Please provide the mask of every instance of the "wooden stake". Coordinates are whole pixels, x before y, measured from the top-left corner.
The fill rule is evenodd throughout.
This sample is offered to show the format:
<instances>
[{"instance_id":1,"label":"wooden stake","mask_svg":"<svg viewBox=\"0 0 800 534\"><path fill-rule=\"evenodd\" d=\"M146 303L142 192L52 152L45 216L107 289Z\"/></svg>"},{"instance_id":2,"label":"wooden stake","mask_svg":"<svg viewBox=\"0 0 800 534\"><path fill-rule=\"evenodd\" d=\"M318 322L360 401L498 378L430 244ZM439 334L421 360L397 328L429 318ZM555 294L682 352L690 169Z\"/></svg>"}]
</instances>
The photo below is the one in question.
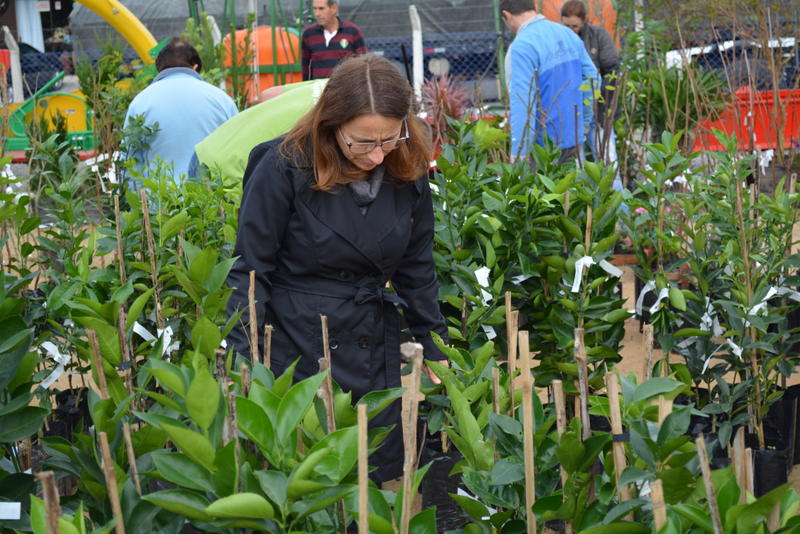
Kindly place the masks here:
<instances>
[{"instance_id":1,"label":"wooden stake","mask_svg":"<svg viewBox=\"0 0 800 534\"><path fill-rule=\"evenodd\" d=\"M516 365L518 350L518 335L519 311L512 311L509 315L510 329L509 327L510 336L508 339L509 350L508 359L509 386L510 402L510 416L514 418L516 409L515 405L514 386L514 381L516 373Z\"/></svg>"},{"instance_id":2,"label":"wooden stake","mask_svg":"<svg viewBox=\"0 0 800 534\"><path fill-rule=\"evenodd\" d=\"M753 449L749 447L745 449L745 460L744 464L745 470L745 485L747 491L751 494L755 494L754 487L754 479L753 470L754 466Z\"/></svg>"},{"instance_id":3,"label":"wooden stake","mask_svg":"<svg viewBox=\"0 0 800 534\"><path fill-rule=\"evenodd\" d=\"M524 467L525 475L525 500L527 531L528 534L536 534L537 530L536 518L533 512L533 507L535 503L535 496L534 435L535 431L533 417L533 409L532 392L533 386L530 373L526 373L522 382L523 424Z\"/></svg>"},{"instance_id":4,"label":"wooden stake","mask_svg":"<svg viewBox=\"0 0 800 534\"><path fill-rule=\"evenodd\" d=\"M106 432L98 432L100 442L103 468L104 475L109 496L113 515L116 520L115 531L118 534L125 534L125 530L118 490L116 477L108 440Z\"/></svg>"},{"instance_id":5,"label":"wooden stake","mask_svg":"<svg viewBox=\"0 0 800 534\"><path fill-rule=\"evenodd\" d=\"M417 425L419 401L418 397L420 386L420 377L423 358L423 349L421 345L416 343L402 343L401 348L401 354L411 359L412 369L409 386L404 396L407 400L408 411L407 419L404 423L403 433L405 445L405 452L403 474L403 495L400 534L408 534L412 504L415 498L412 494L414 474L416 470L417 452Z\"/></svg>"},{"instance_id":6,"label":"wooden stake","mask_svg":"<svg viewBox=\"0 0 800 534\"><path fill-rule=\"evenodd\" d=\"M493 366L492 371L492 387L493 409L493 413L499 414L501 409L500 404L500 383L499 368Z\"/></svg>"},{"instance_id":7,"label":"wooden stake","mask_svg":"<svg viewBox=\"0 0 800 534\"><path fill-rule=\"evenodd\" d=\"M662 481L659 479L650 482L651 495L654 519L654 524L656 532L660 531L666 524L666 510L663 493L663 488Z\"/></svg>"},{"instance_id":8,"label":"wooden stake","mask_svg":"<svg viewBox=\"0 0 800 534\"><path fill-rule=\"evenodd\" d=\"M263 362L262 362L265 367L270 368L271 364L271 344L272 340L273 326L269 324L265 326L265 330L264 351Z\"/></svg>"},{"instance_id":9,"label":"wooden stake","mask_svg":"<svg viewBox=\"0 0 800 534\"><path fill-rule=\"evenodd\" d=\"M61 515L60 498L55 481L55 475L53 471L44 471L36 473L36 477L42 484L44 501L46 513L47 530L48 534L59 534L58 522Z\"/></svg>"},{"instance_id":10,"label":"wooden stake","mask_svg":"<svg viewBox=\"0 0 800 534\"><path fill-rule=\"evenodd\" d=\"M591 239L593 219L592 205L587 205L586 218L586 224L585 241L584 245L587 253L591 250Z\"/></svg>"},{"instance_id":11,"label":"wooden stake","mask_svg":"<svg viewBox=\"0 0 800 534\"><path fill-rule=\"evenodd\" d=\"M709 462L710 464L704 436L701 432L697 438L696 442L697 446L702 476L706 491L707 499L711 514L712 524L714 534L723 534L721 519L715 491L713 484Z\"/></svg>"},{"instance_id":12,"label":"wooden stake","mask_svg":"<svg viewBox=\"0 0 800 534\"><path fill-rule=\"evenodd\" d=\"M217 380L221 381L222 385L227 383L226 363L227 354L225 350L221 349L217 349L215 352L215 376Z\"/></svg>"},{"instance_id":13,"label":"wooden stake","mask_svg":"<svg viewBox=\"0 0 800 534\"><path fill-rule=\"evenodd\" d=\"M125 306L120 306L117 324L122 363L130 367L122 372L126 388L129 395L133 396L134 393L132 380L134 364L130 356L131 352L129 348L126 325L127 321L127 316ZM132 397L131 403L134 402Z\"/></svg>"},{"instance_id":14,"label":"wooden stake","mask_svg":"<svg viewBox=\"0 0 800 534\"><path fill-rule=\"evenodd\" d=\"M126 271L122 241L122 234L120 210L119 199L119 195L114 194L113 198L116 232L117 247L116 251L118 264L119 264L119 274L121 285L126 285Z\"/></svg>"},{"instance_id":15,"label":"wooden stake","mask_svg":"<svg viewBox=\"0 0 800 534\"><path fill-rule=\"evenodd\" d=\"M97 336L94 330L88 329L87 334L89 339L92 352L95 370L97 376L98 382L97 384L100 390L100 395L101 399L105 399L109 398L107 383L98 342Z\"/></svg>"},{"instance_id":16,"label":"wooden stake","mask_svg":"<svg viewBox=\"0 0 800 534\"><path fill-rule=\"evenodd\" d=\"M739 503L742 504L746 503L747 481L747 473L745 453L744 434L744 428L740 426L734 438L732 459L733 467L737 482L741 490Z\"/></svg>"},{"instance_id":17,"label":"wooden stake","mask_svg":"<svg viewBox=\"0 0 800 534\"><path fill-rule=\"evenodd\" d=\"M327 320L327 316L321 315L321 321L323 344L323 350L324 358L320 359L319 363L320 371L328 371L322 383L323 401L326 409L327 417L328 432L334 432L336 429L332 380L332 373Z\"/></svg>"},{"instance_id":18,"label":"wooden stake","mask_svg":"<svg viewBox=\"0 0 800 534\"><path fill-rule=\"evenodd\" d=\"M249 275L248 308L249 312L250 347L251 359L256 360L259 354L258 347L258 323L255 300L255 270L250 270Z\"/></svg>"},{"instance_id":19,"label":"wooden stake","mask_svg":"<svg viewBox=\"0 0 800 534\"><path fill-rule=\"evenodd\" d=\"M666 398L666 397L662 395L658 397L658 423L660 427L666 418L672 411L673 401Z\"/></svg>"},{"instance_id":20,"label":"wooden stake","mask_svg":"<svg viewBox=\"0 0 800 534\"><path fill-rule=\"evenodd\" d=\"M643 376L643 381L649 380L652 376L653 359L654 339L653 327L650 323L643 326L644 342L644 346L646 354L644 371Z\"/></svg>"},{"instance_id":21,"label":"wooden stake","mask_svg":"<svg viewBox=\"0 0 800 534\"><path fill-rule=\"evenodd\" d=\"M613 372L609 372L606 376L607 391L610 410L612 437L617 436L621 437L623 433L619 395L620 393L618 379L617 375ZM612 447L613 451L614 463L616 482L620 503L627 501L631 499L630 491L627 485L621 485L621 479L622 473L626 466L626 459L624 442L614 439Z\"/></svg>"},{"instance_id":22,"label":"wooden stake","mask_svg":"<svg viewBox=\"0 0 800 534\"><path fill-rule=\"evenodd\" d=\"M142 212L151 270L151 279L153 286L157 327L161 330L165 329L165 322L163 316L160 299L160 294L158 286L158 273L155 255L155 244L150 221L149 211L146 191L143 187L140 192Z\"/></svg>"},{"instance_id":23,"label":"wooden stake","mask_svg":"<svg viewBox=\"0 0 800 534\"><path fill-rule=\"evenodd\" d=\"M521 384L525 384L532 381L530 367L531 369L529 343L529 331L518 331L518 349L521 362L520 369L520 376Z\"/></svg>"},{"instance_id":24,"label":"wooden stake","mask_svg":"<svg viewBox=\"0 0 800 534\"><path fill-rule=\"evenodd\" d=\"M243 396L247 397L249 393L250 389L251 381L249 369L246 363L242 362L240 366L240 380L241 388Z\"/></svg>"},{"instance_id":25,"label":"wooden stake","mask_svg":"<svg viewBox=\"0 0 800 534\"><path fill-rule=\"evenodd\" d=\"M140 496L142 492L138 471L138 467L136 461L135 453L132 441L130 426L129 421L124 421L122 427L124 440L132 478L135 489Z\"/></svg>"},{"instance_id":26,"label":"wooden stake","mask_svg":"<svg viewBox=\"0 0 800 534\"><path fill-rule=\"evenodd\" d=\"M359 513L359 521L358 528L359 534L369 534L368 511L368 489L369 485L368 472L368 426L367 405L362 403L357 405L358 427L358 475L359 495L358 499Z\"/></svg>"},{"instance_id":27,"label":"wooden stake","mask_svg":"<svg viewBox=\"0 0 800 534\"><path fill-rule=\"evenodd\" d=\"M584 328L575 328L574 333L575 339L574 343L575 359L578 367L580 407L582 434L582 440L588 440L591 436L591 426L589 417L588 404L589 391L588 384L588 373L586 348L584 344Z\"/></svg>"},{"instance_id":28,"label":"wooden stake","mask_svg":"<svg viewBox=\"0 0 800 534\"><path fill-rule=\"evenodd\" d=\"M557 433L560 441L561 436L565 433L567 426L566 401L563 388L563 384L561 380L553 380L552 384L554 401L556 410L556 417ZM562 491L564 494L564 498L566 498L566 488L568 480L568 475L562 465L560 471L562 486ZM572 534L573 531L571 522L565 521L564 525L565 529L565 534Z\"/></svg>"}]
</instances>

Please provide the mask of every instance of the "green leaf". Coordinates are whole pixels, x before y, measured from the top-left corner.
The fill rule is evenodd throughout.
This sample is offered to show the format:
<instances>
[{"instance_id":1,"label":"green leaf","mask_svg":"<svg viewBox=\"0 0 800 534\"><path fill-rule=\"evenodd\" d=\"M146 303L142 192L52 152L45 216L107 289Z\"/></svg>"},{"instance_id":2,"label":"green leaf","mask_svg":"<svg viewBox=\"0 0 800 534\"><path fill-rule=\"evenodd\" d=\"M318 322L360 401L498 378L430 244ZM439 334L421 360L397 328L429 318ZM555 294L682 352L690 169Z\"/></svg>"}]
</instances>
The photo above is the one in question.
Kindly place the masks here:
<instances>
[{"instance_id":1,"label":"green leaf","mask_svg":"<svg viewBox=\"0 0 800 534\"><path fill-rule=\"evenodd\" d=\"M282 448L287 447L289 438L293 433L311 405L319 387L325 377L324 373L319 373L292 386L281 401L278 411L276 430L276 445Z\"/></svg>"},{"instance_id":2,"label":"green leaf","mask_svg":"<svg viewBox=\"0 0 800 534\"><path fill-rule=\"evenodd\" d=\"M674 379L663 377L657 377L646 381L639 385L635 390L633 395L632 402L644 400L660 395L674 392L678 389L683 387L682 383Z\"/></svg>"},{"instance_id":3,"label":"green leaf","mask_svg":"<svg viewBox=\"0 0 800 534\"><path fill-rule=\"evenodd\" d=\"M126 322L126 328L130 329L137 320L154 291L153 287L137 297L132 304L129 309Z\"/></svg>"},{"instance_id":4,"label":"green leaf","mask_svg":"<svg viewBox=\"0 0 800 534\"><path fill-rule=\"evenodd\" d=\"M659 445L663 445L668 441L686 434L690 424L691 411L688 407L680 408L676 406L674 410L665 418L659 431L657 440Z\"/></svg>"},{"instance_id":5,"label":"green leaf","mask_svg":"<svg viewBox=\"0 0 800 534\"><path fill-rule=\"evenodd\" d=\"M600 525L579 531L579 534L649 534L651 531L649 527L638 523L628 522L614 522L608 524Z\"/></svg>"},{"instance_id":6,"label":"green leaf","mask_svg":"<svg viewBox=\"0 0 800 534\"><path fill-rule=\"evenodd\" d=\"M681 290L678 287L670 285L669 290L669 299L672 306L678 310L682 311L686 311L686 303L685 298Z\"/></svg>"},{"instance_id":7,"label":"green leaf","mask_svg":"<svg viewBox=\"0 0 800 534\"><path fill-rule=\"evenodd\" d=\"M409 534L437 534L436 512L436 508L428 508L412 517L409 523Z\"/></svg>"},{"instance_id":8,"label":"green leaf","mask_svg":"<svg viewBox=\"0 0 800 534\"><path fill-rule=\"evenodd\" d=\"M671 509L694 524L709 534L713 534L713 528L711 518L705 508L695 505L687 503L679 503L671 506Z\"/></svg>"},{"instance_id":9,"label":"green leaf","mask_svg":"<svg viewBox=\"0 0 800 534\"><path fill-rule=\"evenodd\" d=\"M215 470L214 460L216 454L215 450L210 442L206 437L199 433L186 428L173 425L163 424L162 428L169 436L172 441L188 456L197 462L211 472Z\"/></svg>"},{"instance_id":10,"label":"green leaf","mask_svg":"<svg viewBox=\"0 0 800 534\"><path fill-rule=\"evenodd\" d=\"M189 414L193 421L203 430L207 431L219 413L219 403L221 396L219 385L204 366L200 366L196 371L193 379L186 396L186 402Z\"/></svg>"},{"instance_id":11,"label":"green leaf","mask_svg":"<svg viewBox=\"0 0 800 534\"><path fill-rule=\"evenodd\" d=\"M0 339L8 339L18 333L27 332L26 337L18 339L18 344L0 355L0 390L4 390L9 383L15 376L19 367L29 350L33 337L33 329L28 329L24 321L19 316L14 316L6 319L0 322Z\"/></svg>"},{"instance_id":12,"label":"green leaf","mask_svg":"<svg viewBox=\"0 0 800 534\"><path fill-rule=\"evenodd\" d=\"M448 494L461 508L470 518L479 523L485 524L484 517L488 517L490 514L486 507L480 502L470 497L453 494Z\"/></svg>"},{"instance_id":13,"label":"green leaf","mask_svg":"<svg viewBox=\"0 0 800 534\"><path fill-rule=\"evenodd\" d=\"M25 439L38 431L44 420L50 412L46 408L28 406L20 410L0 417L0 443L13 443Z\"/></svg>"},{"instance_id":14,"label":"green leaf","mask_svg":"<svg viewBox=\"0 0 800 534\"><path fill-rule=\"evenodd\" d=\"M259 447L265 456L271 463L275 463L274 452L274 431L270 419L259 405L248 399L241 397L236 397L237 419L237 423L241 431Z\"/></svg>"},{"instance_id":15,"label":"green leaf","mask_svg":"<svg viewBox=\"0 0 800 534\"><path fill-rule=\"evenodd\" d=\"M680 329L673 334L675 338L682 338L700 336L710 336L710 333L697 328L684 328Z\"/></svg>"},{"instance_id":16,"label":"green leaf","mask_svg":"<svg viewBox=\"0 0 800 534\"><path fill-rule=\"evenodd\" d=\"M184 398L186 394L186 387L184 381L183 375L179 368L171 363L160 360L150 359L147 363L145 368L149 374L155 377L163 388Z\"/></svg>"},{"instance_id":17,"label":"green leaf","mask_svg":"<svg viewBox=\"0 0 800 534\"><path fill-rule=\"evenodd\" d=\"M203 314L197 321L192 329L192 345L197 351L206 356L209 361L214 361L215 353L217 349L220 345L222 340L222 335L218 326Z\"/></svg>"},{"instance_id":18,"label":"green leaf","mask_svg":"<svg viewBox=\"0 0 800 534\"><path fill-rule=\"evenodd\" d=\"M274 510L272 506L268 501L258 494L244 492L224 497L212 503L206 508L206 512L213 517L230 518L270 519L274 517Z\"/></svg>"},{"instance_id":19,"label":"green leaf","mask_svg":"<svg viewBox=\"0 0 800 534\"><path fill-rule=\"evenodd\" d=\"M214 492L213 482L206 470L182 453L160 452L153 452L152 458L159 475L169 482L184 488L192 489L204 492Z\"/></svg>"},{"instance_id":20,"label":"green leaf","mask_svg":"<svg viewBox=\"0 0 800 534\"><path fill-rule=\"evenodd\" d=\"M171 217L161 225L160 240L162 243L167 240L179 234L183 230L190 218L189 214L185 211L182 211Z\"/></svg>"},{"instance_id":21,"label":"green leaf","mask_svg":"<svg viewBox=\"0 0 800 534\"><path fill-rule=\"evenodd\" d=\"M575 473L578 468L581 464L586 450L582 442L574 432L567 432L562 435L556 450L556 454L559 461L567 473L571 474Z\"/></svg>"},{"instance_id":22,"label":"green leaf","mask_svg":"<svg viewBox=\"0 0 800 534\"><path fill-rule=\"evenodd\" d=\"M146 501L172 512L188 518L204 521L209 521L213 518L204 510L209 506L209 501L203 496L193 491L178 489L169 489L143 495L141 498Z\"/></svg>"},{"instance_id":23,"label":"green leaf","mask_svg":"<svg viewBox=\"0 0 800 534\"><path fill-rule=\"evenodd\" d=\"M501 459L495 463L490 474L490 484L498 486L510 484L518 482L524 479L525 475L524 470L524 464L517 459L516 461L509 459Z\"/></svg>"}]
</instances>

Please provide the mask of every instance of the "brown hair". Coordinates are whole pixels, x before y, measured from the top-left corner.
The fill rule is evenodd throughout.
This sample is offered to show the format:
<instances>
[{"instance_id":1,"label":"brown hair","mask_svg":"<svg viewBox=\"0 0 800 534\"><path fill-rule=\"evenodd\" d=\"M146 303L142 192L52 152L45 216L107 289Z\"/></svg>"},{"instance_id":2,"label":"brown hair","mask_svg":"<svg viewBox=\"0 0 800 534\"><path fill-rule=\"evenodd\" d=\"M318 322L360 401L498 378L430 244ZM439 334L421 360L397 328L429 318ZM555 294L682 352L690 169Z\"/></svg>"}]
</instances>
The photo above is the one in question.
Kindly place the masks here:
<instances>
[{"instance_id":1,"label":"brown hair","mask_svg":"<svg viewBox=\"0 0 800 534\"><path fill-rule=\"evenodd\" d=\"M587 16L586 9L584 3L580 0L569 0L563 4L561 11L561 17L570 17L574 16L579 18L585 22Z\"/></svg>"},{"instance_id":2,"label":"brown hair","mask_svg":"<svg viewBox=\"0 0 800 534\"><path fill-rule=\"evenodd\" d=\"M314 188L329 192L335 185L362 179L364 171L355 167L342 155L336 137L338 128L361 115L371 114L407 121L410 138L385 156L384 163L388 175L403 181L414 181L424 173L431 158L432 152L429 129L426 124L412 114L412 91L407 81L387 59L373 54L365 54L346 59L335 69L318 102L289 132L280 147L281 154L299 164L313 166L317 182Z\"/></svg>"},{"instance_id":3,"label":"brown hair","mask_svg":"<svg viewBox=\"0 0 800 534\"><path fill-rule=\"evenodd\" d=\"M499 4L499 11L507 11L513 15L518 15L530 11L535 11L534 0L501 0Z\"/></svg>"},{"instance_id":4,"label":"brown hair","mask_svg":"<svg viewBox=\"0 0 800 534\"><path fill-rule=\"evenodd\" d=\"M166 68L175 67L184 67L193 69L197 65L197 72L202 71L202 62L197 50L184 38L177 37L170 40L159 53L155 62L157 70L160 72Z\"/></svg>"}]
</instances>

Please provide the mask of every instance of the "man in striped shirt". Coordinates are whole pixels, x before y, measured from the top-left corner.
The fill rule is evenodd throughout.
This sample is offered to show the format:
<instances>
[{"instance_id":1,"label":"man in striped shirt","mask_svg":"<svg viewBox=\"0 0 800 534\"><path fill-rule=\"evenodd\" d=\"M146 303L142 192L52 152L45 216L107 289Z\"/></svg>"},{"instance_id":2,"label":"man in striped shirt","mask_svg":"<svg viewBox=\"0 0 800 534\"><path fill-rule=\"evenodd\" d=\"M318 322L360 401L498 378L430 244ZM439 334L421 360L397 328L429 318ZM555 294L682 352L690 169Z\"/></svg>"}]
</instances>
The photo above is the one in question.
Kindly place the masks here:
<instances>
[{"instance_id":1,"label":"man in striped shirt","mask_svg":"<svg viewBox=\"0 0 800 534\"><path fill-rule=\"evenodd\" d=\"M351 22L342 22L338 15L338 0L313 0L314 14L318 24L309 26L304 30L302 38L302 70L303 80L322 78L328 78L334 69L342 59L355 55L366 53L367 49L360 28Z\"/></svg>"}]
</instances>

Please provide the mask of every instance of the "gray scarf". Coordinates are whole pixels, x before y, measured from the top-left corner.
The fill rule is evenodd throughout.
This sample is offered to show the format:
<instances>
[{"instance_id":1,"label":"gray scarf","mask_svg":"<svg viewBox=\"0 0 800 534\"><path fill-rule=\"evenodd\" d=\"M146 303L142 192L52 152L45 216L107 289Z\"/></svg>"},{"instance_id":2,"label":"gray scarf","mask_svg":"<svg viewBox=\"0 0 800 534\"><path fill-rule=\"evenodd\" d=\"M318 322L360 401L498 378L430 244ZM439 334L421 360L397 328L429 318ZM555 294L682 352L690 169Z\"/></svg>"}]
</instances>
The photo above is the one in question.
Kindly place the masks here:
<instances>
[{"instance_id":1,"label":"gray scarf","mask_svg":"<svg viewBox=\"0 0 800 534\"><path fill-rule=\"evenodd\" d=\"M385 172L383 166L379 164L372 172L369 178L365 180L356 181L348 183L348 187L356 203L359 207L363 215L365 215L369 206L376 198L380 190Z\"/></svg>"}]
</instances>

